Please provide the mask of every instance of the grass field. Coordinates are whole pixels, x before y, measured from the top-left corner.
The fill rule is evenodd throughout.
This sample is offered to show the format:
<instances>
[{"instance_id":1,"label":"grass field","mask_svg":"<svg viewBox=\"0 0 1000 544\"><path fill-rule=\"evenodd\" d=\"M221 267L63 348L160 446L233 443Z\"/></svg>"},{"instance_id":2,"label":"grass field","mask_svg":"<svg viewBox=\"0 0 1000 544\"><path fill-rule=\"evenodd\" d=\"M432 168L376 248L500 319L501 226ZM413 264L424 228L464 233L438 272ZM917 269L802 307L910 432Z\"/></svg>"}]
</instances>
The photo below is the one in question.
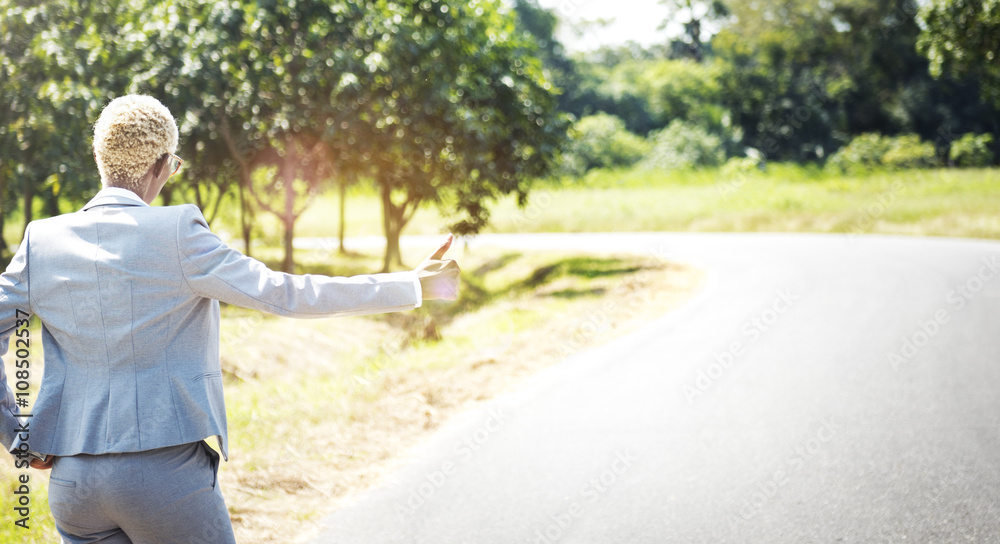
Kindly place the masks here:
<instances>
[{"instance_id":1,"label":"grass field","mask_svg":"<svg viewBox=\"0 0 1000 544\"><path fill-rule=\"evenodd\" d=\"M829 176L816 169L777 164L764 171L735 176L715 170L666 174L638 170L593 172L584 179L541 183L532 190L527 207L518 208L512 198L502 200L493 207L493 220L486 232L720 231L845 232L1000 238L1000 169L961 170L944 169L875 173L860 177ZM347 236L382 234L379 202L372 191L354 190L347 201ZM336 194L319 195L297 224L297 236L336 236L338 209ZM418 212L405 234L438 234L449 220L430 205ZM271 239L276 242L280 231L270 218L263 218Z\"/></svg>"},{"instance_id":2,"label":"grass field","mask_svg":"<svg viewBox=\"0 0 1000 544\"><path fill-rule=\"evenodd\" d=\"M666 173L637 169L617 171L593 171L582 179L551 180L535 184L525 208L519 208L512 198L504 198L492 206L492 221L486 232L726 231L835 232L873 233L1000 238L1000 169L941 169L880 172L854 177L828 175L817 168L773 163L765 172L730 173L719 169L690 172ZM382 235L380 202L372 189L360 186L349 191L346 213L348 236ZM334 190L317 195L295 226L297 237L336 237L340 206ZM443 232L450 219L432 205L423 206L403 234L434 234ZM262 212L255 217L257 242L263 247L279 245L282 231L274 217ZM212 227L234 239L238 231L236 214L223 214ZM7 241L17 241L22 226L19 212L8 216L4 230Z\"/></svg>"}]
</instances>

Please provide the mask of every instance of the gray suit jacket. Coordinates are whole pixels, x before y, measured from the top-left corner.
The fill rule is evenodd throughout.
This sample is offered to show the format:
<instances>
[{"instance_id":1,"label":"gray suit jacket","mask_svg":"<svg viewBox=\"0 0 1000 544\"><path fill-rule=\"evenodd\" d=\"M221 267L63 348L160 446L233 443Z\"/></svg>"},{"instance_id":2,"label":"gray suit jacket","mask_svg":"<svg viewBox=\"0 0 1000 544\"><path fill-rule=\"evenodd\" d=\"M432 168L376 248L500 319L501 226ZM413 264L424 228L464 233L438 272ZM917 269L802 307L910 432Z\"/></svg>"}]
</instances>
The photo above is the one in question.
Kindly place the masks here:
<instances>
[{"instance_id":1,"label":"gray suit jacket","mask_svg":"<svg viewBox=\"0 0 1000 544\"><path fill-rule=\"evenodd\" d=\"M80 211L31 223L11 263L0 278L0 353L6 353L20 310L39 317L45 362L44 378L30 418L19 418L11 385L0 364L0 440L9 451L27 442L31 451L60 456L142 451L218 437L223 455L227 456L227 429L219 357L219 301L284 316L308 318L388 312L416 308L422 299L418 280L413 272L369 275L346 278L278 273L226 246L209 228L199 209L192 205L151 207L122 189L104 189ZM31 432L17 432L26 420ZM38 350L35 337L30 350Z\"/></svg>"}]
</instances>

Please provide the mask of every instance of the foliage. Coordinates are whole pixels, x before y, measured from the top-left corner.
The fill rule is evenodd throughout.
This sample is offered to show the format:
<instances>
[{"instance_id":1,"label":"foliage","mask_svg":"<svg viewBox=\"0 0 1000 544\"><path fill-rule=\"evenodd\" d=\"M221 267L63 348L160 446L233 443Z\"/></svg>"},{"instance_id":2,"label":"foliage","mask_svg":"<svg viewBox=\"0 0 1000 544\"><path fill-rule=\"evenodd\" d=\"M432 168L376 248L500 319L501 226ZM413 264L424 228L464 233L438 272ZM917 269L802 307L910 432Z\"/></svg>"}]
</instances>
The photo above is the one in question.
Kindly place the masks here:
<instances>
[{"instance_id":1,"label":"foliage","mask_svg":"<svg viewBox=\"0 0 1000 544\"><path fill-rule=\"evenodd\" d=\"M720 62L700 63L685 59L681 60L626 60L605 71L599 91L617 101L626 101L630 93L643 105L654 127L664 127L676 118L710 127L718 127L722 117L722 109L719 105L720 91L718 80L722 66Z\"/></svg>"},{"instance_id":2,"label":"foliage","mask_svg":"<svg viewBox=\"0 0 1000 544\"><path fill-rule=\"evenodd\" d=\"M371 152L370 171L381 193L388 246L384 268L401 264L398 244L399 234L420 204L431 201L450 211L454 220L451 229L458 234L476 233L488 223L489 213L486 203L500 195L515 194L523 203L532 180L548 173L563 142L568 122L557 111L557 91L546 77L533 39L516 29L514 17L500 0L472 3L456 0L399 4L389 1L370 3L358 35L377 35L361 73L344 75L367 88L361 116L363 129L361 140Z\"/></svg>"},{"instance_id":3,"label":"foliage","mask_svg":"<svg viewBox=\"0 0 1000 544\"><path fill-rule=\"evenodd\" d=\"M883 156L881 160L884 167L892 169L930 168L936 166L938 162L934 146L928 142L922 142L917 134L908 134L889 139L890 148Z\"/></svg>"},{"instance_id":4,"label":"foliage","mask_svg":"<svg viewBox=\"0 0 1000 544\"><path fill-rule=\"evenodd\" d=\"M627 130L623 121L616 116L601 113L596 115L585 117L576 122L570 132L570 138L562 155L560 168L567 174L581 175L594 168L611 168L629 166L639 161L649 150L649 144L643 139Z\"/></svg>"},{"instance_id":5,"label":"foliage","mask_svg":"<svg viewBox=\"0 0 1000 544\"><path fill-rule=\"evenodd\" d=\"M687 18L683 21L677 21L684 27L684 33L682 37L673 41L671 45L677 56L683 58L690 58L697 62L701 62L705 54L706 45L705 44L708 33L706 22L715 21L726 18L730 13L729 3L722 0L659 0L663 4L669 7L675 18L682 14ZM667 26L665 21L662 27Z\"/></svg>"},{"instance_id":6,"label":"foliage","mask_svg":"<svg viewBox=\"0 0 1000 544\"><path fill-rule=\"evenodd\" d=\"M295 2L236 0L229 2L118 0L98 3L51 0L38 5L20 0L0 0L3 69L0 90L5 107L0 116L0 192L4 207L11 210L12 179L22 180L26 220L30 220L34 194L44 196L47 214L59 213L58 202L83 200L97 189L87 135L104 102L126 92L145 92L159 97L177 117L186 167L162 194L166 203L193 199L214 219L224 199L239 195L244 241L249 245L252 208L273 213L284 229L285 270L291 270L294 225L315 192L337 180L343 185L362 178L372 178L385 192L387 266L406 220L421 203L433 202L452 211L457 233L474 233L488 222L487 202L496 196L514 193L525 199L531 180L548 172L568 125L558 111L558 91L545 74L539 55L558 62L559 44L516 29L517 15L501 0L401 3L385 0L363 3L342 0L299 0ZM553 21L539 17L536 33L552 32Z\"/></svg>"},{"instance_id":7,"label":"foliage","mask_svg":"<svg viewBox=\"0 0 1000 544\"><path fill-rule=\"evenodd\" d=\"M25 221L78 206L98 189L88 138L100 109L109 99L131 91L155 94L178 116L185 167L162 193L165 204L194 200L214 220L232 199L238 199L244 240L248 245L255 212L273 211L289 245L297 219L316 191L370 179L383 191L384 225L391 247L418 207L433 203L446 212L458 232L477 232L489 221L489 202L510 193L523 203L533 179L544 175L559 156L569 113L581 119L601 112L619 117L633 134L667 136L674 121L699 126L705 138L719 138L719 148L732 155L749 146L760 150L767 161L825 162L844 142L864 133L915 134L944 153L957 134L985 133L1000 134L998 0L758 0L663 0L674 7L673 22L684 25L684 34L661 46L607 48L591 54L568 55L554 35L559 17L533 0L442 0L425 2L301 0L295 2L110 0L105 2L0 0L0 224L19 208ZM878 167L930 164L927 144L910 143L880 154ZM590 151L595 164L627 164L637 141L621 132L608 150ZM676 141L653 152L647 163L690 164ZM708 159L694 160L709 164L721 160L713 140Z\"/></svg>"},{"instance_id":8,"label":"foliage","mask_svg":"<svg viewBox=\"0 0 1000 544\"><path fill-rule=\"evenodd\" d=\"M720 127L723 123L723 109L719 104L721 98L719 80L724 64L717 60L711 62L699 63L688 60L664 60L648 63L637 63L633 67L626 63L621 70L627 74L631 71L635 78L635 85L639 93L646 98L650 112L655 122L664 127L676 118L708 127Z\"/></svg>"},{"instance_id":9,"label":"foliage","mask_svg":"<svg viewBox=\"0 0 1000 544\"><path fill-rule=\"evenodd\" d=\"M576 68L577 77L575 90L576 96L568 111L581 118L601 112L623 118L629 131L644 135L664 127L673 120L679 118L714 128L723 126L725 110L721 104L719 78L725 65L717 61L695 62L689 59L666 59L625 49L617 50L605 49L591 55L591 60L578 60Z\"/></svg>"},{"instance_id":10,"label":"foliage","mask_svg":"<svg viewBox=\"0 0 1000 544\"><path fill-rule=\"evenodd\" d=\"M567 111L578 118L582 118L602 112L624 119L627 130L639 134L645 134L660 127L650 110L648 97L642 95L636 87L634 77L618 69L630 62L631 58L620 63L616 61L608 63L594 62L578 55L576 59L576 94L567 106ZM653 59L645 59L636 63L649 62Z\"/></svg>"},{"instance_id":11,"label":"foliage","mask_svg":"<svg viewBox=\"0 0 1000 544\"><path fill-rule=\"evenodd\" d=\"M949 153L949 163L959 167L987 167L993 164L994 158L992 147L994 140L992 134L983 134L979 135L968 133L952 143Z\"/></svg>"},{"instance_id":12,"label":"foliage","mask_svg":"<svg viewBox=\"0 0 1000 544\"><path fill-rule=\"evenodd\" d=\"M721 30L712 40L712 53L726 65L720 70L720 101L732 115L732 132L740 139L739 146L755 147L764 152L769 160L822 161L853 136L868 132L893 133L915 133L927 141L939 140L943 132L1000 131L1000 113L977 99L977 83L969 78L931 78L926 61L914 48L920 29L915 18L919 6L912 0L833 0L824 3L811 0L763 0L756 2L727 2L731 15L721 23Z\"/></svg>"},{"instance_id":13,"label":"foliage","mask_svg":"<svg viewBox=\"0 0 1000 544\"><path fill-rule=\"evenodd\" d=\"M877 168L881 165L883 156L888 152L890 147L886 139L877 133L866 133L855 137L845 146L838 150L828 161L826 166L834 172L856 174Z\"/></svg>"},{"instance_id":14,"label":"foliage","mask_svg":"<svg viewBox=\"0 0 1000 544\"><path fill-rule=\"evenodd\" d=\"M42 3L19 0L0 0L0 163L0 230L3 216L14 209L14 201L19 196L25 224L34 218L36 196L42 200L41 212L48 215L61 213L61 202L77 206L96 193L99 181L92 159L90 138L94 121L103 105L132 79L132 67L146 58L145 45L151 31L139 16L146 3L141 0L117 0L105 3L79 3L66 0L50 0Z\"/></svg>"},{"instance_id":15,"label":"foliage","mask_svg":"<svg viewBox=\"0 0 1000 544\"><path fill-rule=\"evenodd\" d=\"M936 78L946 73L960 75L972 75L980 80L982 97L1000 108L1000 17L1000 0L931 0L924 4L919 14L923 29L916 46L930 60L930 71Z\"/></svg>"},{"instance_id":16,"label":"foliage","mask_svg":"<svg viewBox=\"0 0 1000 544\"><path fill-rule=\"evenodd\" d=\"M725 157L720 138L697 125L680 120L674 120L666 128L651 135L652 148L641 164L646 168L667 171L720 165Z\"/></svg>"},{"instance_id":17,"label":"foliage","mask_svg":"<svg viewBox=\"0 0 1000 544\"><path fill-rule=\"evenodd\" d=\"M579 69L576 62L569 58L561 43L555 35L559 20L554 12L541 7L536 0L514 0L514 11L516 18L516 27L522 34L521 39L537 43L536 55L541 61L545 71L546 78L561 91L558 100L560 111L571 111L574 102L579 99L580 84Z\"/></svg>"},{"instance_id":18,"label":"foliage","mask_svg":"<svg viewBox=\"0 0 1000 544\"><path fill-rule=\"evenodd\" d=\"M159 56L169 59L156 65L142 85L153 94L167 97L168 105L180 115L184 150L193 163L185 174L201 205L201 186L217 186L215 205L237 185L242 196L244 241L249 242L246 193L252 195L256 208L277 216L283 226L285 254L282 269L293 270L292 245L295 223L319 187L335 175L349 169L351 163L338 155L348 147L349 130L339 130L341 124L357 125L352 105L359 99L354 89L340 86L340 74L356 72L362 43L353 32L362 21L363 9L350 1L304 0L294 3L260 3L254 2L208 3L189 1L158 5L154 17L167 26L162 39L156 42ZM335 161L340 169L335 173L331 166Z\"/></svg>"},{"instance_id":19,"label":"foliage","mask_svg":"<svg viewBox=\"0 0 1000 544\"><path fill-rule=\"evenodd\" d=\"M839 150L828 160L827 166L831 171L855 175L879 169L929 168L936 164L936 153L932 144L920 141L919 136L912 134L890 137L884 136L877 133L866 133L853 138L850 143Z\"/></svg>"},{"instance_id":20,"label":"foliage","mask_svg":"<svg viewBox=\"0 0 1000 544\"><path fill-rule=\"evenodd\" d=\"M734 180L742 179L751 174L757 172L763 172L766 168L766 164L761 153L757 150L751 148L747 150L747 157L732 157L725 162L719 170L720 176L724 179Z\"/></svg>"}]
</instances>

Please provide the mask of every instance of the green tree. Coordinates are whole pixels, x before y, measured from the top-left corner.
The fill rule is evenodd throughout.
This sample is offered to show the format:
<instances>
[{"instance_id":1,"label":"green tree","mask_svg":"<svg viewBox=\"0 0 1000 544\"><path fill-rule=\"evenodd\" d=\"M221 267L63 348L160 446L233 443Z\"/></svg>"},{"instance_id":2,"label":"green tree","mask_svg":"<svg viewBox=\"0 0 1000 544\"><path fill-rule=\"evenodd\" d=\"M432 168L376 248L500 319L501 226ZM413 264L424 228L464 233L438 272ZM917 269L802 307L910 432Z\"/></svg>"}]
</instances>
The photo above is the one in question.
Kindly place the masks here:
<instances>
[{"instance_id":1,"label":"green tree","mask_svg":"<svg viewBox=\"0 0 1000 544\"><path fill-rule=\"evenodd\" d=\"M37 95L44 81L44 75L40 73L31 50L32 37L42 30L42 22L31 3L3 0L0 4L0 257L7 258L7 245L2 236L4 219L17 208L17 180L26 178L26 166L21 159L21 154L37 144L30 132L32 97Z\"/></svg>"},{"instance_id":2,"label":"green tree","mask_svg":"<svg viewBox=\"0 0 1000 544\"><path fill-rule=\"evenodd\" d=\"M586 103L593 98L586 88L576 60L569 57L562 44L555 35L559 20L553 10L541 7L536 0L516 0L514 4L518 28L527 35L521 37L529 41L534 40L537 44L537 54L545 70L545 77L561 90L558 98L559 110L583 117Z\"/></svg>"},{"instance_id":3,"label":"green tree","mask_svg":"<svg viewBox=\"0 0 1000 544\"><path fill-rule=\"evenodd\" d=\"M195 200L212 192L215 210L225 195L235 193L239 196L244 244L249 252L252 207L273 214L283 224L283 271L294 270L293 244L295 223L318 190L336 174L333 164L351 144L356 112L363 96L343 74L355 72L365 46L358 43L355 33L364 8L352 2L332 0L306 0L293 3L260 3L251 1L207 4L193 1L160 5L157 17L166 23L166 32L158 44L162 61L144 84L167 98L180 115L183 146L193 163L186 175Z\"/></svg>"},{"instance_id":4,"label":"green tree","mask_svg":"<svg viewBox=\"0 0 1000 544\"><path fill-rule=\"evenodd\" d=\"M872 132L894 134L916 132L925 140L938 141L942 149L948 138L939 135L943 130L980 131L997 117L995 111L986 111L977 100L967 100L966 82L951 80L934 81L927 73L927 61L914 49L920 29L916 21L917 3L912 0L836 0L818 3L804 0L763 0L759 2L731 4L732 18L713 40L713 51L729 64L721 79L723 101L733 114L734 126L741 128L743 143L761 150L774 160L822 160L857 134Z\"/></svg>"},{"instance_id":5,"label":"green tree","mask_svg":"<svg viewBox=\"0 0 1000 544\"><path fill-rule=\"evenodd\" d=\"M706 43L710 35L708 26L713 22L721 20L729 16L730 10L726 2L719 0L660 0L660 3L668 7L671 11L671 18L664 22L660 28L665 28L672 22L681 24L684 30L683 36L673 41L671 45L675 56L679 58L689 58L700 63L706 55Z\"/></svg>"},{"instance_id":6,"label":"green tree","mask_svg":"<svg viewBox=\"0 0 1000 544\"><path fill-rule=\"evenodd\" d=\"M141 16L145 3L138 0L116 0L100 3L78 3L65 0L51 0L39 3L16 0L0 0L0 93L4 105L0 120L0 194L12 190L19 192L25 225L34 218L36 197L42 199L41 212L47 216L61 213L61 201L77 205L99 190L99 180L91 152L92 125L106 101L128 86L134 73L141 70L148 58L146 51L147 32ZM12 209L5 197L3 207L6 212ZM17 187L10 184L16 175Z\"/></svg>"},{"instance_id":7,"label":"green tree","mask_svg":"<svg viewBox=\"0 0 1000 544\"><path fill-rule=\"evenodd\" d=\"M557 89L545 78L535 43L515 28L516 17L499 0L471 3L455 0L432 2L397 3L385 1L371 3L360 32L382 38L376 40L364 58L364 72L344 75L362 83L371 92L361 116L365 133L359 140L371 158L370 171L381 195L387 248L383 268L401 265L399 235L420 205L433 201L455 218L452 228L458 235L478 232L489 220L488 201L513 192L524 204L531 180L548 172L565 135L566 124L557 111Z\"/></svg>"},{"instance_id":8,"label":"green tree","mask_svg":"<svg viewBox=\"0 0 1000 544\"><path fill-rule=\"evenodd\" d=\"M719 137L706 131L702 126L676 119L665 128L650 135L651 149L642 162L644 168L668 171L717 166L723 163L725 156L722 142Z\"/></svg>"},{"instance_id":9,"label":"green tree","mask_svg":"<svg viewBox=\"0 0 1000 544\"><path fill-rule=\"evenodd\" d=\"M581 175L594 168L612 168L629 166L639 161L649 150L649 144L642 138L628 131L622 120L610 114L602 113L582 118L574 124L561 161L561 169L571 174Z\"/></svg>"},{"instance_id":10,"label":"green tree","mask_svg":"<svg viewBox=\"0 0 1000 544\"><path fill-rule=\"evenodd\" d=\"M918 48L930 61L930 73L937 77L946 74L962 76L972 76L979 80L982 98L1000 109L1000 18L1000 0L930 0L920 9L919 18L923 28L917 44Z\"/></svg>"},{"instance_id":11,"label":"green tree","mask_svg":"<svg viewBox=\"0 0 1000 544\"><path fill-rule=\"evenodd\" d=\"M641 99L655 128L665 127L676 118L714 129L722 129L724 108L719 105L721 99L719 80L724 64L717 61L695 62L689 59L638 59L624 61L611 70L600 88L606 94L612 97L625 97L629 92Z\"/></svg>"},{"instance_id":12,"label":"green tree","mask_svg":"<svg viewBox=\"0 0 1000 544\"><path fill-rule=\"evenodd\" d=\"M994 140L992 133L978 135L970 133L964 135L952 144L948 157L950 163L955 166L966 168L980 168L989 167L994 162L994 154L991 148Z\"/></svg>"}]
</instances>

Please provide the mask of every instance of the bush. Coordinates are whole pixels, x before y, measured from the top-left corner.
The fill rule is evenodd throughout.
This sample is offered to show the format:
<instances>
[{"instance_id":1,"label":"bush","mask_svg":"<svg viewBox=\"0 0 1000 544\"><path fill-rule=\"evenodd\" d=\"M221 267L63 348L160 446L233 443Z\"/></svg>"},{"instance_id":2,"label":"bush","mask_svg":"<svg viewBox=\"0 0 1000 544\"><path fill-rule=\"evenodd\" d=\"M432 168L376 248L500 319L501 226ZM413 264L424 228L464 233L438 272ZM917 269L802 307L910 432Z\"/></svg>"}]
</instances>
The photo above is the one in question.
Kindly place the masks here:
<instances>
[{"instance_id":1,"label":"bush","mask_svg":"<svg viewBox=\"0 0 1000 544\"><path fill-rule=\"evenodd\" d=\"M742 178L752 173L765 170L766 164L762 153L756 149L752 148L746 148L746 157L733 157L727 160L720 170L720 176L726 179Z\"/></svg>"},{"instance_id":2,"label":"bush","mask_svg":"<svg viewBox=\"0 0 1000 544\"><path fill-rule=\"evenodd\" d=\"M665 128L651 135L652 148L643 161L643 167L668 171L720 165L724 159L721 139L700 126L675 119Z\"/></svg>"},{"instance_id":3,"label":"bush","mask_svg":"<svg viewBox=\"0 0 1000 544\"><path fill-rule=\"evenodd\" d=\"M919 136L913 134L909 134L889 139L889 150L882 156L882 165L890 169L928 168L936 166L938 162L933 144L929 142L921 142Z\"/></svg>"},{"instance_id":4,"label":"bush","mask_svg":"<svg viewBox=\"0 0 1000 544\"><path fill-rule=\"evenodd\" d=\"M994 140L992 134L977 135L969 133L964 135L952 144L949 153L949 160L951 164L960 167L986 167L992 165L994 161L994 154L991 148Z\"/></svg>"},{"instance_id":5,"label":"bush","mask_svg":"<svg viewBox=\"0 0 1000 544\"><path fill-rule=\"evenodd\" d=\"M838 173L858 174L879 167L882 158L889 150L887 139L876 133L865 133L852 139L850 143L838 150L827 162L827 167Z\"/></svg>"},{"instance_id":6,"label":"bush","mask_svg":"<svg viewBox=\"0 0 1000 544\"><path fill-rule=\"evenodd\" d=\"M637 162L648 152L649 146L644 139L628 131L620 118L604 113L581 118L570 131L570 138L562 157L562 169L567 173L573 175L581 175L594 168L610 168L631 166Z\"/></svg>"},{"instance_id":7,"label":"bush","mask_svg":"<svg viewBox=\"0 0 1000 544\"><path fill-rule=\"evenodd\" d=\"M877 133L865 133L856 137L847 145L838 150L827 162L827 169L836 173L859 174L883 168L894 169L921 168L932 167L937 163L933 144L920 141L919 136L912 134L890 137L884 136Z\"/></svg>"}]
</instances>

